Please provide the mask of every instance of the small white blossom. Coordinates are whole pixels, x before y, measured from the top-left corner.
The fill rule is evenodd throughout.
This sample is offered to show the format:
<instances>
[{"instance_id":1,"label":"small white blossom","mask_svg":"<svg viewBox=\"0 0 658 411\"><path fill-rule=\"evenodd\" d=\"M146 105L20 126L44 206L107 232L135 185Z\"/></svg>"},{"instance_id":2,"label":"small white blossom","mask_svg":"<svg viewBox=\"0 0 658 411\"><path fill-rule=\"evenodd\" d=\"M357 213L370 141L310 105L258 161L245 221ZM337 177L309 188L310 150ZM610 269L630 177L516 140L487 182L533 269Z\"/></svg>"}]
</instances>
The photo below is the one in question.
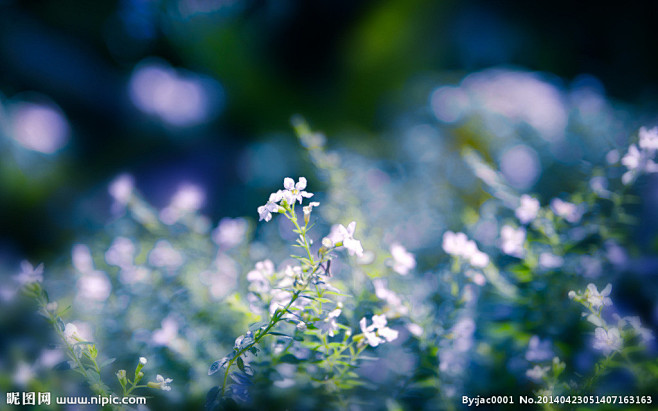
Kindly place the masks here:
<instances>
[{"instance_id":1,"label":"small white blossom","mask_svg":"<svg viewBox=\"0 0 658 411\"><path fill-rule=\"evenodd\" d=\"M309 198L313 196L313 193L309 193L303 190L307 187L307 179L301 176L296 184L292 178L286 177L284 180L284 185L285 191L283 191L283 197L288 204L291 204L298 200L301 205L303 198Z\"/></svg>"},{"instance_id":2,"label":"small white blossom","mask_svg":"<svg viewBox=\"0 0 658 411\"><path fill-rule=\"evenodd\" d=\"M532 380L536 382L541 382L541 381L546 374L550 369L551 368L547 366L543 366L535 365L532 369L528 369L526 372L526 376Z\"/></svg>"},{"instance_id":3,"label":"small white blossom","mask_svg":"<svg viewBox=\"0 0 658 411\"><path fill-rule=\"evenodd\" d=\"M217 227L212 233L212 239L218 246L229 248L233 247L241 243L245 238L248 228L248 222L243 218L222 218Z\"/></svg>"},{"instance_id":4,"label":"small white blossom","mask_svg":"<svg viewBox=\"0 0 658 411\"><path fill-rule=\"evenodd\" d=\"M411 269L412 271L416 266L416 261L414 255L406 250L403 246L398 243L393 243L390 248L391 254L393 258L392 266L393 270L402 275L407 275Z\"/></svg>"},{"instance_id":5,"label":"small white blossom","mask_svg":"<svg viewBox=\"0 0 658 411\"><path fill-rule=\"evenodd\" d=\"M283 193L280 189L276 192L270 194L268 201L265 205L258 207L259 221L264 220L268 223L272 218L272 213L276 213L280 212L280 207L277 203L283 199Z\"/></svg>"},{"instance_id":6,"label":"small white blossom","mask_svg":"<svg viewBox=\"0 0 658 411\"><path fill-rule=\"evenodd\" d=\"M658 149L658 127L655 127L649 130L642 126L639 131L639 147L642 149L647 150L653 153Z\"/></svg>"},{"instance_id":7,"label":"small white blossom","mask_svg":"<svg viewBox=\"0 0 658 411\"><path fill-rule=\"evenodd\" d=\"M595 337L594 341L593 348L602 351L606 356L613 352L621 350L623 343L620 333L619 329L613 327L606 331L603 327L599 327L595 329Z\"/></svg>"},{"instance_id":8,"label":"small white blossom","mask_svg":"<svg viewBox=\"0 0 658 411\"><path fill-rule=\"evenodd\" d=\"M520 228L516 229L509 225L504 225L501 230L501 250L506 254L520 258L522 258L524 254L524 244L526 236L526 232L524 228Z\"/></svg>"},{"instance_id":9,"label":"small white blossom","mask_svg":"<svg viewBox=\"0 0 658 411\"><path fill-rule=\"evenodd\" d=\"M145 357L140 357L139 359L139 363L143 365L146 365L147 363L147 358Z\"/></svg>"},{"instance_id":10,"label":"small white blossom","mask_svg":"<svg viewBox=\"0 0 658 411\"><path fill-rule=\"evenodd\" d=\"M383 315L373 315L372 319L373 323L367 327L367 321L364 316L360 321L360 328L370 346L375 347L384 342L390 342L394 340L398 337L398 331L386 327L387 321L386 317Z\"/></svg>"},{"instance_id":11,"label":"small white blossom","mask_svg":"<svg viewBox=\"0 0 658 411\"><path fill-rule=\"evenodd\" d=\"M612 285L608 284L604 289L599 292L594 284L590 283L587 287L587 301L594 309L598 309L599 307L612 305L612 301L609 297L611 291Z\"/></svg>"},{"instance_id":12,"label":"small white blossom","mask_svg":"<svg viewBox=\"0 0 658 411\"><path fill-rule=\"evenodd\" d=\"M172 388L168 385L174 380L170 378L165 378L161 375L159 374L157 375L156 376L156 386L152 387L153 388L158 388L164 391L170 391L171 389ZM149 383L150 387L151 383Z\"/></svg>"},{"instance_id":13,"label":"small white blossom","mask_svg":"<svg viewBox=\"0 0 658 411\"><path fill-rule=\"evenodd\" d=\"M571 223L575 223L579 222L581 218L584 213L584 209L582 205L578 205L568 202L562 200L558 198L554 198L550 204L552 211L558 216L562 217L567 221Z\"/></svg>"},{"instance_id":14,"label":"small white blossom","mask_svg":"<svg viewBox=\"0 0 658 411\"><path fill-rule=\"evenodd\" d=\"M327 334L332 338L339 329L336 319L342 312L340 308L336 308L336 309L330 312L324 320L317 325L322 332Z\"/></svg>"},{"instance_id":15,"label":"small white blossom","mask_svg":"<svg viewBox=\"0 0 658 411\"><path fill-rule=\"evenodd\" d=\"M43 263L39 264L37 267L33 267L31 263L25 260L21 262L21 271L15 278L18 283L22 285L37 282L43 282L43 275L44 267Z\"/></svg>"},{"instance_id":16,"label":"small white blossom","mask_svg":"<svg viewBox=\"0 0 658 411\"><path fill-rule=\"evenodd\" d=\"M468 239L465 233L455 233L451 231L444 232L442 246L445 252L452 255L461 257L467 260L472 266L483 268L489 264L489 257L478 249L474 241Z\"/></svg>"},{"instance_id":17,"label":"small white blossom","mask_svg":"<svg viewBox=\"0 0 658 411\"><path fill-rule=\"evenodd\" d=\"M356 226L356 222L352 221L347 227L347 228L340 224L335 228L335 236L334 233L334 229L332 226L332 232L328 238L335 244L341 242L343 246L347 249L350 255L355 255L355 254L359 257L363 256L364 251L360 241L353 238Z\"/></svg>"},{"instance_id":18,"label":"small white blossom","mask_svg":"<svg viewBox=\"0 0 658 411\"><path fill-rule=\"evenodd\" d=\"M537 216L540 206L540 204L538 200L528 195L523 195L521 196L519 205L515 211L516 216L522 224L526 224L534 220Z\"/></svg>"}]
</instances>

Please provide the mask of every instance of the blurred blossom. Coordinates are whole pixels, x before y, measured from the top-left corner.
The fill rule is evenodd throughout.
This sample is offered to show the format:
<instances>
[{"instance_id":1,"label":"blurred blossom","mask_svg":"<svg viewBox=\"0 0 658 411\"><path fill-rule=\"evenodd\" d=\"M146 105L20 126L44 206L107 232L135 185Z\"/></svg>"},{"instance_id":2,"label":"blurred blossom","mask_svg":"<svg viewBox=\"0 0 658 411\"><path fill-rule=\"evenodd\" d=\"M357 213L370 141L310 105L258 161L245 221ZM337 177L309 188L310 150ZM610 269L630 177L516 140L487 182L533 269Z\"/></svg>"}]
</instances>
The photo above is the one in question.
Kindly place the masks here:
<instances>
[{"instance_id":1,"label":"blurred blossom","mask_svg":"<svg viewBox=\"0 0 658 411\"><path fill-rule=\"evenodd\" d=\"M453 123L462 120L470 108L470 104L468 94L459 87L448 86L444 86L435 90L431 96L431 106L436 117L441 121L447 123Z\"/></svg>"},{"instance_id":2,"label":"blurred blossom","mask_svg":"<svg viewBox=\"0 0 658 411\"><path fill-rule=\"evenodd\" d=\"M509 225L504 225L501 230L501 242L500 246L503 253L520 258L522 258L525 252L524 247L526 232L524 228L515 228Z\"/></svg>"},{"instance_id":3,"label":"blurred blossom","mask_svg":"<svg viewBox=\"0 0 658 411\"><path fill-rule=\"evenodd\" d=\"M442 247L445 252L452 255L461 257L469 261L471 265L482 268L489 264L489 257L478 249L474 241L468 239L465 233L455 233L451 231L444 232Z\"/></svg>"},{"instance_id":4,"label":"blurred blossom","mask_svg":"<svg viewBox=\"0 0 658 411\"><path fill-rule=\"evenodd\" d=\"M538 74L496 69L492 69L469 75L462 82L461 86L471 97L471 102L477 102L484 114L494 113L505 117L513 121L527 123L535 129L541 137L550 142L555 142L563 139L568 120L568 114L561 91L551 84L543 80Z\"/></svg>"},{"instance_id":5,"label":"blurred blossom","mask_svg":"<svg viewBox=\"0 0 658 411\"><path fill-rule=\"evenodd\" d=\"M44 267L43 263L39 264L37 267L33 267L31 263L25 260L21 262L21 270L19 274L15 276L15 279L21 286L27 284L35 282L43 282L43 275Z\"/></svg>"},{"instance_id":6,"label":"blurred blossom","mask_svg":"<svg viewBox=\"0 0 658 411\"><path fill-rule=\"evenodd\" d=\"M75 244L72 249L72 261L74 266L79 272L83 273L88 273L94 271L94 267L91 252L88 246L81 244Z\"/></svg>"},{"instance_id":7,"label":"blurred blossom","mask_svg":"<svg viewBox=\"0 0 658 411\"><path fill-rule=\"evenodd\" d=\"M77 283L78 297L84 300L92 300L100 302L107 300L110 294L112 286L106 274L100 271L92 271L84 273L78 280Z\"/></svg>"},{"instance_id":8,"label":"blurred blossom","mask_svg":"<svg viewBox=\"0 0 658 411\"><path fill-rule=\"evenodd\" d=\"M542 252L539 257L539 265L543 268L549 269L561 267L564 263L564 259L549 252Z\"/></svg>"},{"instance_id":9,"label":"blurred blossom","mask_svg":"<svg viewBox=\"0 0 658 411\"><path fill-rule=\"evenodd\" d=\"M183 264L184 258L180 252L173 248L170 242L166 240L159 240L149 254L148 261L153 266L166 268L171 270L175 270Z\"/></svg>"},{"instance_id":10,"label":"blurred blossom","mask_svg":"<svg viewBox=\"0 0 658 411\"><path fill-rule=\"evenodd\" d=\"M218 246L228 248L234 247L244 241L248 228L248 222L243 218L222 218L220 221L216 229L212 233L212 239Z\"/></svg>"},{"instance_id":11,"label":"blurred blossom","mask_svg":"<svg viewBox=\"0 0 658 411\"><path fill-rule=\"evenodd\" d=\"M52 154L59 150L67 144L69 138L70 132L69 124L59 108L53 104L42 104L26 102L18 102L13 108L11 116L11 132L8 134L22 146L27 149L40 152L46 154Z\"/></svg>"},{"instance_id":12,"label":"blurred blossom","mask_svg":"<svg viewBox=\"0 0 658 411\"><path fill-rule=\"evenodd\" d=\"M12 381L17 385L21 387L25 387L31 379L32 380L37 375L33 366L24 361L20 361L16 367L12 376Z\"/></svg>"},{"instance_id":13,"label":"blurred blossom","mask_svg":"<svg viewBox=\"0 0 658 411\"><path fill-rule=\"evenodd\" d=\"M648 130L644 127L641 127L639 131L639 147L652 153L655 153L656 150L658 150L658 126Z\"/></svg>"},{"instance_id":14,"label":"blurred blossom","mask_svg":"<svg viewBox=\"0 0 658 411\"><path fill-rule=\"evenodd\" d=\"M134 188L134 179L131 175L127 174L121 174L112 181L108 187L108 191L114 200L117 206L124 207L129 201L132 195Z\"/></svg>"},{"instance_id":15,"label":"blurred blossom","mask_svg":"<svg viewBox=\"0 0 658 411\"><path fill-rule=\"evenodd\" d=\"M412 271L416 266L416 262L415 258L413 254L408 252L403 246L398 243L393 243L390 248L391 254L394 260L389 264L392 266L393 270L402 275L407 275L411 269Z\"/></svg>"},{"instance_id":16,"label":"blurred blossom","mask_svg":"<svg viewBox=\"0 0 658 411\"><path fill-rule=\"evenodd\" d=\"M196 212L202 207L205 201L205 192L201 187L190 184L185 184L179 188L172 198L171 203L160 212L160 219L166 224L170 225L175 223L181 218L187 214Z\"/></svg>"},{"instance_id":17,"label":"blurred blossom","mask_svg":"<svg viewBox=\"0 0 658 411\"><path fill-rule=\"evenodd\" d=\"M595 336L593 345L594 349L602 351L606 355L608 355L615 351L621 350L623 343L620 332L618 328L613 327L607 330L601 327L597 327L595 330Z\"/></svg>"},{"instance_id":18,"label":"blurred blossom","mask_svg":"<svg viewBox=\"0 0 658 411\"><path fill-rule=\"evenodd\" d=\"M606 252L607 259L614 265L619 266L623 265L627 262L628 258L627 254L623 247L622 247L613 240L609 240L605 242Z\"/></svg>"},{"instance_id":19,"label":"blurred blossom","mask_svg":"<svg viewBox=\"0 0 658 411\"><path fill-rule=\"evenodd\" d=\"M526 371L526 375L527 377L535 382L541 382L541 381L550 369L550 367L549 366L545 366L535 365L533 368Z\"/></svg>"},{"instance_id":20,"label":"blurred blossom","mask_svg":"<svg viewBox=\"0 0 658 411\"><path fill-rule=\"evenodd\" d=\"M579 222L585 210L583 205L576 205L572 203L562 200L558 198L553 198L550 203L550 206L553 212L558 216L563 218L567 221L571 223L575 223Z\"/></svg>"},{"instance_id":21,"label":"blurred blossom","mask_svg":"<svg viewBox=\"0 0 658 411\"><path fill-rule=\"evenodd\" d=\"M382 279L374 279L373 284L375 289L375 293L378 298L386 302L391 316L400 315L406 315L408 311L407 307L403 305L402 301L398 295L394 292L388 289L387 286L386 280Z\"/></svg>"},{"instance_id":22,"label":"blurred blossom","mask_svg":"<svg viewBox=\"0 0 658 411\"><path fill-rule=\"evenodd\" d=\"M589 180L589 185L593 192L597 194L600 198L609 198L611 193L608 189L608 180L603 176L594 176Z\"/></svg>"},{"instance_id":23,"label":"blurred blossom","mask_svg":"<svg viewBox=\"0 0 658 411\"><path fill-rule=\"evenodd\" d=\"M161 328L154 331L151 339L154 345L166 346L172 343L175 338L177 337L179 328L178 323L173 317L169 316L162 320L161 324Z\"/></svg>"},{"instance_id":24,"label":"blurred blossom","mask_svg":"<svg viewBox=\"0 0 658 411\"><path fill-rule=\"evenodd\" d=\"M506 150L502 155L500 161L500 170L510 185L518 189L526 189L533 186L538 179L541 172L541 168L538 155L533 149L525 145L516 145Z\"/></svg>"},{"instance_id":25,"label":"blurred blossom","mask_svg":"<svg viewBox=\"0 0 658 411\"><path fill-rule=\"evenodd\" d=\"M333 337L339 329L336 319L342 312L340 308L336 308L336 309L328 313L327 317L322 321L315 324L321 332L326 334L330 337Z\"/></svg>"},{"instance_id":26,"label":"blurred blossom","mask_svg":"<svg viewBox=\"0 0 658 411\"><path fill-rule=\"evenodd\" d=\"M470 317L461 317L451 329L452 338L447 338L442 340L439 352L439 370L444 373L450 376L458 376L464 371L467 361L466 353L473 347L473 335L475 331L475 323Z\"/></svg>"},{"instance_id":27,"label":"blurred blossom","mask_svg":"<svg viewBox=\"0 0 658 411\"><path fill-rule=\"evenodd\" d=\"M132 267L135 251L135 247L133 243L129 238L123 237L117 237L105 254L106 263L123 268L127 268Z\"/></svg>"},{"instance_id":28,"label":"blurred blossom","mask_svg":"<svg viewBox=\"0 0 658 411\"><path fill-rule=\"evenodd\" d=\"M515 211L516 216L522 224L526 224L534 220L537 216L540 206L540 204L538 200L528 195L525 194L520 197L519 205Z\"/></svg>"},{"instance_id":29,"label":"blurred blossom","mask_svg":"<svg viewBox=\"0 0 658 411\"><path fill-rule=\"evenodd\" d=\"M618 150L614 149L613 149L606 154L606 162L609 164L616 164L620 159L620 155Z\"/></svg>"},{"instance_id":30,"label":"blurred blossom","mask_svg":"<svg viewBox=\"0 0 658 411\"><path fill-rule=\"evenodd\" d=\"M525 356L528 361L535 362L540 362L548 360L553 357L553 352L551 348L551 344L550 340L546 340L542 341L538 336L534 336L530 339L527 351Z\"/></svg>"},{"instance_id":31,"label":"blurred blossom","mask_svg":"<svg viewBox=\"0 0 658 411\"><path fill-rule=\"evenodd\" d=\"M217 109L218 104L223 97L223 92L219 84L212 79L182 70L173 69L167 62L156 59L149 59L138 64L134 70L130 80L129 89L131 99L135 106L145 113L157 116L166 123L173 126L182 127L195 126L206 122L211 119Z\"/></svg>"}]
</instances>

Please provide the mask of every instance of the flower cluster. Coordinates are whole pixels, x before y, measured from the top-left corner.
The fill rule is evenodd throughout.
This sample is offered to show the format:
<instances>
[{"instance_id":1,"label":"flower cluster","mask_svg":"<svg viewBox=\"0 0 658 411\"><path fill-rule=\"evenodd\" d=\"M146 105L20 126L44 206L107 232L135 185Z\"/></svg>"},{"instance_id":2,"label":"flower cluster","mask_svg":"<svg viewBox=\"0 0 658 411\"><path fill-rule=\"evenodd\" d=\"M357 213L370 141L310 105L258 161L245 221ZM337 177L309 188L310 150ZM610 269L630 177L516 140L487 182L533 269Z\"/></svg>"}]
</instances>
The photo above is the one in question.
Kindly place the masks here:
<instances>
[{"instance_id":1,"label":"flower cluster","mask_svg":"<svg viewBox=\"0 0 658 411\"><path fill-rule=\"evenodd\" d=\"M658 150L658 126L651 129L642 127L639 132L639 140L638 144L630 144L628 151L621 159L621 163L627 170L622 177L622 182L627 185L631 183L642 173L654 173L658 172L658 164L654 161L656 153Z\"/></svg>"}]
</instances>

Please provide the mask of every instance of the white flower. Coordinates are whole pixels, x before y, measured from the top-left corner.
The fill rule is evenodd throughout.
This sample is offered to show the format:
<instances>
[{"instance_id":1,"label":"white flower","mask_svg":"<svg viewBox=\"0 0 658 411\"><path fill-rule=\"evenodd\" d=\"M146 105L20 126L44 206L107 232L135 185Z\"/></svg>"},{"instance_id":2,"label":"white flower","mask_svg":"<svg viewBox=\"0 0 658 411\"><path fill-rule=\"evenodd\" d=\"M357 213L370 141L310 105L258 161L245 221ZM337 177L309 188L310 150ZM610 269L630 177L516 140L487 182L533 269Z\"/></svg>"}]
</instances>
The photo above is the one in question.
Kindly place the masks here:
<instances>
[{"instance_id":1,"label":"white flower","mask_svg":"<svg viewBox=\"0 0 658 411\"><path fill-rule=\"evenodd\" d=\"M564 201L558 198L554 198L550 204L551 208L556 215L562 217L567 221L571 223L575 223L579 222L584 212L583 206Z\"/></svg>"},{"instance_id":2,"label":"white flower","mask_svg":"<svg viewBox=\"0 0 658 411\"><path fill-rule=\"evenodd\" d=\"M613 327L606 331L603 327L599 327L595 329L595 338L593 348L602 351L606 356L613 352L621 350L623 343L620 333L619 329Z\"/></svg>"},{"instance_id":3,"label":"white flower","mask_svg":"<svg viewBox=\"0 0 658 411\"><path fill-rule=\"evenodd\" d=\"M147 363L147 358L145 357L140 357L139 359L139 363L143 365L146 365Z\"/></svg>"},{"instance_id":4,"label":"white flower","mask_svg":"<svg viewBox=\"0 0 658 411\"><path fill-rule=\"evenodd\" d=\"M444 232L442 246L445 252L452 255L461 257L469 261L472 266L483 268L489 264L489 257L478 249L474 241L468 239L464 233L455 233L451 231Z\"/></svg>"},{"instance_id":5,"label":"white flower","mask_svg":"<svg viewBox=\"0 0 658 411\"><path fill-rule=\"evenodd\" d=\"M314 206L315 208L321 204L318 202L310 202L308 205L303 207L304 219L306 224L308 224L310 219L310 215Z\"/></svg>"},{"instance_id":6,"label":"white flower","mask_svg":"<svg viewBox=\"0 0 658 411\"><path fill-rule=\"evenodd\" d=\"M594 309L598 309L599 307L612 305L612 300L608 296L610 295L612 286L609 283L600 293L594 284L590 283L587 287L587 301Z\"/></svg>"},{"instance_id":7,"label":"white flower","mask_svg":"<svg viewBox=\"0 0 658 411\"><path fill-rule=\"evenodd\" d=\"M629 147L629 150L625 156L621 159L621 163L626 166L629 171L637 169L641 165L642 161L642 154L635 144L631 144Z\"/></svg>"},{"instance_id":8,"label":"white flower","mask_svg":"<svg viewBox=\"0 0 658 411\"><path fill-rule=\"evenodd\" d=\"M535 365L532 369L528 369L526 372L526 376L532 380L539 383L550 369L550 367L546 366L543 367L538 365Z\"/></svg>"},{"instance_id":9,"label":"white flower","mask_svg":"<svg viewBox=\"0 0 658 411\"><path fill-rule=\"evenodd\" d=\"M230 248L240 244L244 239L248 230L248 222L243 218L222 218L219 223L216 229L213 231L212 236L213 241L218 245L223 247Z\"/></svg>"},{"instance_id":10,"label":"white flower","mask_svg":"<svg viewBox=\"0 0 658 411\"><path fill-rule=\"evenodd\" d=\"M522 258L524 254L524 244L526 236L526 232L524 228L520 228L516 229L509 225L504 225L501 230L501 250L506 254L520 258Z\"/></svg>"},{"instance_id":11,"label":"white flower","mask_svg":"<svg viewBox=\"0 0 658 411\"><path fill-rule=\"evenodd\" d=\"M122 174L111 182L108 188L108 191L118 206L125 206L129 202L133 192L134 188L134 180L132 176L128 174Z\"/></svg>"},{"instance_id":12,"label":"white flower","mask_svg":"<svg viewBox=\"0 0 658 411\"><path fill-rule=\"evenodd\" d=\"M367 321L364 316L360 321L360 327L369 345L376 347L381 343L393 341L398 337L398 331L386 327L387 321L386 317L383 315L373 315L372 318L373 324L367 327Z\"/></svg>"},{"instance_id":13,"label":"white flower","mask_svg":"<svg viewBox=\"0 0 658 411\"><path fill-rule=\"evenodd\" d=\"M271 288L270 283L270 279L274 273L275 269L274 265L270 259L258 262L257 262L254 270L251 270L246 277L250 284L249 290L262 294L268 292Z\"/></svg>"},{"instance_id":14,"label":"white flower","mask_svg":"<svg viewBox=\"0 0 658 411\"><path fill-rule=\"evenodd\" d=\"M300 177L298 182L295 184L293 178L286 177L284 180L284 188L286 189L283 193L283 197L288 204L291 204L298 200L301 205L303 198L309 198L313 196L313 193L309 193L303 190L307 187L307 181L305 177Z\"/></svg>"},{"instance_id":15,"label":"white flower","mask_svg":"<svg viewBox=\"0 0 658 411\"><path fill-rule=\"evenodd\" d=\"M352 221L346 228L341 224L338 225L336 230L337 232L337 241L331 240L335 243L342 242L342 244L348 251L350 255L355 255L355 254L359 257L363 256L363 248L360 241L353 238L356 226L356 222Z\"/></svg>"},{"instance_id":16,"label":"white flower","mask_svg":"<svg viewBox=\"0 0 658 411\"><path fill-rule=\"evenodd\" d=\"M658 149L658 127L655 127L649 130L648 131L645 127L641 127L639 131L639 145L641 149L647 150L653 153Z\"/></svg>"},{"instance_id":17,"label":"white flower","mask_svg":"<svg viewBox=\"0 0 658 411\"><path fill-rule=\"evenodd\" d=\"M525 194L521 196L519 205L515 211L516 216L522 224L526 224L534 220L537 216L540 206L540 204L538 200L528 195Z\"/></svg>"},{"instance_id":18,"label":"white flower","mask_svg":"<svg viewBox=\"0 0 658 411\"><path fill-rule=\"evenodd\" d=\"M277 203L283 199L283 192L279 189L276 193L271 193L267 203L265 205L258 207L259 221L265 220L266 222L270 221L272 217L271 213L277 213L280 211L280 207Z\"/></svg>"},{"instance_id":19,"label":"white flower","mask_svg":"<svg viewBox=\"0 0 658 411\"><path fill-rule=\"evenodd\" d=\"M44 267L43 263L39 264L37 267L33 267L31 263L25 260L21 262L21 272L15 277L16 281L22 285L37 282L43 282L43 275Z\"/></svg>"},{"instance_id":20,"label":"white flower","mask_svg":"<svg viewBox=\"0 0 658 411\"><path fill-rule=\"evenodd\" d=\"M318 324L318 328L324 333L327 333L332 338L339 329L336 319L342 312L340 308L336 308L336 309L329 313L326 318L322 322Z\"/></svg>"},{"instance_id":21,"label":"white flower","mask_svg":"<svg viewBox=\"0 0 658 411\"><path fill-rule=\"evenodd\" d=\"M409 271L415 269L416 263L414 255L408 252L403 246L398 243L393 243L390 248L391 254L393 258L392 266L393 270L402 275L405 275L409 273Z\"/></svg>"},{"instance_id":22,"label":"white flower","mask_svg":"<svg viewBox=\"0 0 658 411\"><path fill-rule=\"evenodd\" d=\"M81 337L79 335L78 330L76 325L72 323L67 323L65 326L64 335L66 339L67 342L71 345L73 345L80 341L82 341Z\"/></svg>"},{"instance_id":23,"label":"white flower","mask_svg":"<svg viewBox=\"0 0 658 411\"><path fill-rule=\"evenodd\" d=\"M165 378L161 375L160 374L156 375L157 386L152 388L158 388L164 391L170 391L171 389L172 388L168 385L174 380L170 378Z\"/></svg>"}]
</instances>

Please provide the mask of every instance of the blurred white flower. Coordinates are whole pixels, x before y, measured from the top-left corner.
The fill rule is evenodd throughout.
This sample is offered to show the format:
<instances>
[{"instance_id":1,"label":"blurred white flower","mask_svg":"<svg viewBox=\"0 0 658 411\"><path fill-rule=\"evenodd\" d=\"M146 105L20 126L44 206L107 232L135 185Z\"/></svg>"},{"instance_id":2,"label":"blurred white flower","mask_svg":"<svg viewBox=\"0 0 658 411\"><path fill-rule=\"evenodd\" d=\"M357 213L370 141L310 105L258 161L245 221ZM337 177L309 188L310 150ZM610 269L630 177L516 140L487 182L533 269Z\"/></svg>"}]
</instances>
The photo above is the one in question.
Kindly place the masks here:
<instances>
[{"instance_id":1,"label":"blurred white flower","mask_svg":"<svg viewBox=\"0 0 658 411\"><path fill-rule=\"evenodd\" d=\"M116 237L105 254L105 259L108 264L114 265L123 268L130 268L133 266L135 250L135 246L131 239L124 237Z\"/></svg>"},{"instance_id":2,"label":"blurred white flower","mask_svg":"<svg viewBox=\"0 0 658 411\"><path fill-rule=\"evenodd\" d=\"M130 96L133 103L142 112L156 116L166 124L177 127L189 127L198 125L206 122L212 118L221 102L223 92L220 85L214 80L183 70L174 69L166 62L155 59L149 59L137 65L132 74L129 85Z\"/></svg>"},{"instance_id":3,"label":"blurred white flower","mask_svg":"<svg viewBox=\"0 0 658 411\"><path fill-rule=\"evenodd\" d=\"M466 234L459 232L458 234L451 231L444 232L442 246L446 253L466 259L472 266L483 268L489 264L489 257L478 249L475 242L467 238Z\"/></svg>"},{"instance_id":4,"label":"blurred white flower","mask_svg":"<svg viewBox=\"0 0 658 411\"><path fill-rule=\"evenodd\" d=\"M180 252L173 248L171 244L166 240L159 240L149 254L148 261L152 266L166 268L171 270L175 270L183 264L184 258Z\"/></svg>"},{"instance_id":5,"label":"blurred white flower","mask_svg":"<svg viewBox=\"0 0 658 411\"><path fill-rule=\"evenodd\" d=\"M248 223L246 219L242 218L222 218L217 227L212 234L212 238L215 243L221 247L231 248L241 243L245 238L248 228Z\"/></svg>"},{"instance_id":6,"label":"blurred white flower","mask_svg":"<svg viewBox=\"0 0 658 411\"><path fill-rule=\"evenodd\" d=\"M77 295L80 299L89 301L90 300L101 302L107 300L111 292L112 286L106 274L101 271L94 270L83 274L77 281Z\"/></svg>"},{"instance_id":7,"label":"blurred white flower","mask_svg":"<svg viewBox=\"0 0 658 411\"><path fill-rule=\"evenodd\" d=\"M621 350L623 345L623 341L621 337L620 332L618 328L613 327L607 330L601 327L595 328L595 337L593 345L593 348L602 351L606 356L613 352Z\"/></svg>"},{"instance_id":8,"label":"blurred white flower","mask_svg":"<svg viewBox=\"0 0 658 411\"><path fill-rule=\"evenodd\" d=\"M509 225L504 225L501 230L501 250L506 254L520 258L522 258L525 252L524 247L526 232L524 228L520 228L516 229Z\"/></svg>"},{"instance_id":9,"label":"blurred white flower","mask_svg":"<svg viewBox=\"0 0 658 411\"><path fill-rule=\"evenodd\" d=\"M60 109L56 106L52 104L41 104L25 102L21 102L16 104L13 110L11 120L11 130L9 134L15 141L25 148L47 154L52 154L64 147L68 141L70 133L69 124Z\"/></svg>"},{"instance_id":10,"label":"blurred white flower","mask_svg":"<svg viewBox=\"0 0 658 411\"><path fill-rule=\"evenodd\" d=\"M146 365L147 363L147 358L145 357L140 357L139 359L139 363L143 365Z\"/></svg>"},{"instance_id":11,"label":"blurred white flower","mask_svg":"<svg viewBox=\"0 0 658 411\"><path fill-rule=\"evenodd\" d=\"M407 275L411 269L412 271L416 266L416 261L414 255L406 250L403 246L398 243L393 243L390 248L391 254L393 258L391 265L394 271L402 275Z\"/></svg>"},{"instance_id":12,"label":"blurred white flower","mask_svg":"<svg viewBox=\"0 0 658 411\"><path fill-rule=\"evenodd\" d=\"M121 174L112 181L109 186L108 189L109 194L111 195L115 202L116 206L123 207L128 204L133 193L134 187L134 179L131 175L127 174Z\"/></svg>"},{"instance_id":13,"label":"blurred white flower","mask_svg":"<svg viewBox=\"0 0 658 411\"><path fill-rule=\"evenodd\" d=\"M154 345L161 346L167 346L171 344L178 335L178 323L173 317L169 316L162 320L161 324L161 328L156 330L152 333L151 340Z\"/></svg>"},{"instance_id":14,"label":"blurred white flower","mask_svg":"<svg viewBox=\"0 0 658 411\"><path fill-rule=\"evenodd\" d=\"M609 297L611 291L612 285L608 284L604 289L599 292L594 284L590 283L587 287L587 291L586 294L588 303L595 309L597 309L604 306L608 306L612 305L612 301Z\"/></svg>"},{"instance_id":15,"label":"blurred white flower","mask_svg":"<svg viewBox=\"0 0 658 411\"><path fill-rule=\"evenodd\" d=\"M177 190L168 206L161 210L160 215L161 221L169 225L174 224L184 216L197 211L203 206L206 197L204 190L199 186L191 184L184 184Z\"/></svg>"},{"instance_id":16,"label":"blurred white flower","mask_svg":"<svg viewBox=\"0 0 658 411\"><path fill-rule=\"evenodd\" d=\"M250 290L261 294L266 293L271 290L270 279L276 270L271 260L268 259L255 263L255 269L249 272L246 277L250 284L249 288Z\"/></svg>"},{"instance_id":17,"label":"blurred white flower","mask_svg":"<svg viewBox=\"0 0 658 411\"><path fill-rule=\"evenodd\" d=\"M392 315L398 314L399 315L405 315L408 313L408 309L403 303L399 296L394 292L387 288L386 280L379 278L373 280L373 284L375 289L375 293L377 297L387 303L387 312Z\"/></svg>"},{"instance_id":18,"label":"blurred white flower","mask_svg":"<svg viewBox=\"0 0 658 411\"><path fill-rule=\"evenodd\" d=\"M336 319L342 312L340 308L336 308L336 309L330 312L325 319L317 324L318 329L320 329L322 333L326 333L332 338L339 329Z\"/></svg>"},{"instance_id":19,"label":"blurred white flower","mask_svg":"<svg viewBox=\"0 0 658 411\"><path fill-rule=\"evenodd\" d=\"M639 131L639 147L652 153L658 150L658 126L651 129L648 129L642 126Z\"/></svg>"},{"instance_id":20,"label":"blurred white flower","mask_svg":"<svg viewBox=\"0 0 658 411\"><path fill-rule=\"evenodd\" d=\"M532 369L528 369L526 372L526 376L532 380L536 382L541 382L541 381L546 374L550 369L551 368L547 366L543 366L535 365Z\"/></svg>"},{"instance_id":21,"label":"blurred white flower","mask_svg":"<svg viewBox=\"0 0 658 411\"><path fill-rule=\"evenodd\" d=\"M526 224L534 220L537 216L540 206L540 204L538 200L528 195L525 194L520 197L519 205L515 211L516 216L522 224Z\"/></svg>"},{"instance_id":22,"label":"blurred white flower","mask_svg":"<svg viewBox=\"0 0 658 411\"><path fill-rule=\"evenodd\" d=\"M43 282L43 275L44 267L43 263L39 264L37 267L33 267L31 263L25 260L21 262L21 272L15 276L15 280L21 285L37 282Z\"/></svg>"},{"instance_id":23,"label":"blurred white flower","mask_svg":"<svg viewBox=\"0 0 658 411\"><path fill-rule=\"evenodd\" d=\"M558 216L562 217L567 221L571 223L575 223L579 222L581 218L585 211L583 205L576 205L572 203L564 201L558 198L551 199L550 205L553 212Z\"/></svg>"}]
</instances>

